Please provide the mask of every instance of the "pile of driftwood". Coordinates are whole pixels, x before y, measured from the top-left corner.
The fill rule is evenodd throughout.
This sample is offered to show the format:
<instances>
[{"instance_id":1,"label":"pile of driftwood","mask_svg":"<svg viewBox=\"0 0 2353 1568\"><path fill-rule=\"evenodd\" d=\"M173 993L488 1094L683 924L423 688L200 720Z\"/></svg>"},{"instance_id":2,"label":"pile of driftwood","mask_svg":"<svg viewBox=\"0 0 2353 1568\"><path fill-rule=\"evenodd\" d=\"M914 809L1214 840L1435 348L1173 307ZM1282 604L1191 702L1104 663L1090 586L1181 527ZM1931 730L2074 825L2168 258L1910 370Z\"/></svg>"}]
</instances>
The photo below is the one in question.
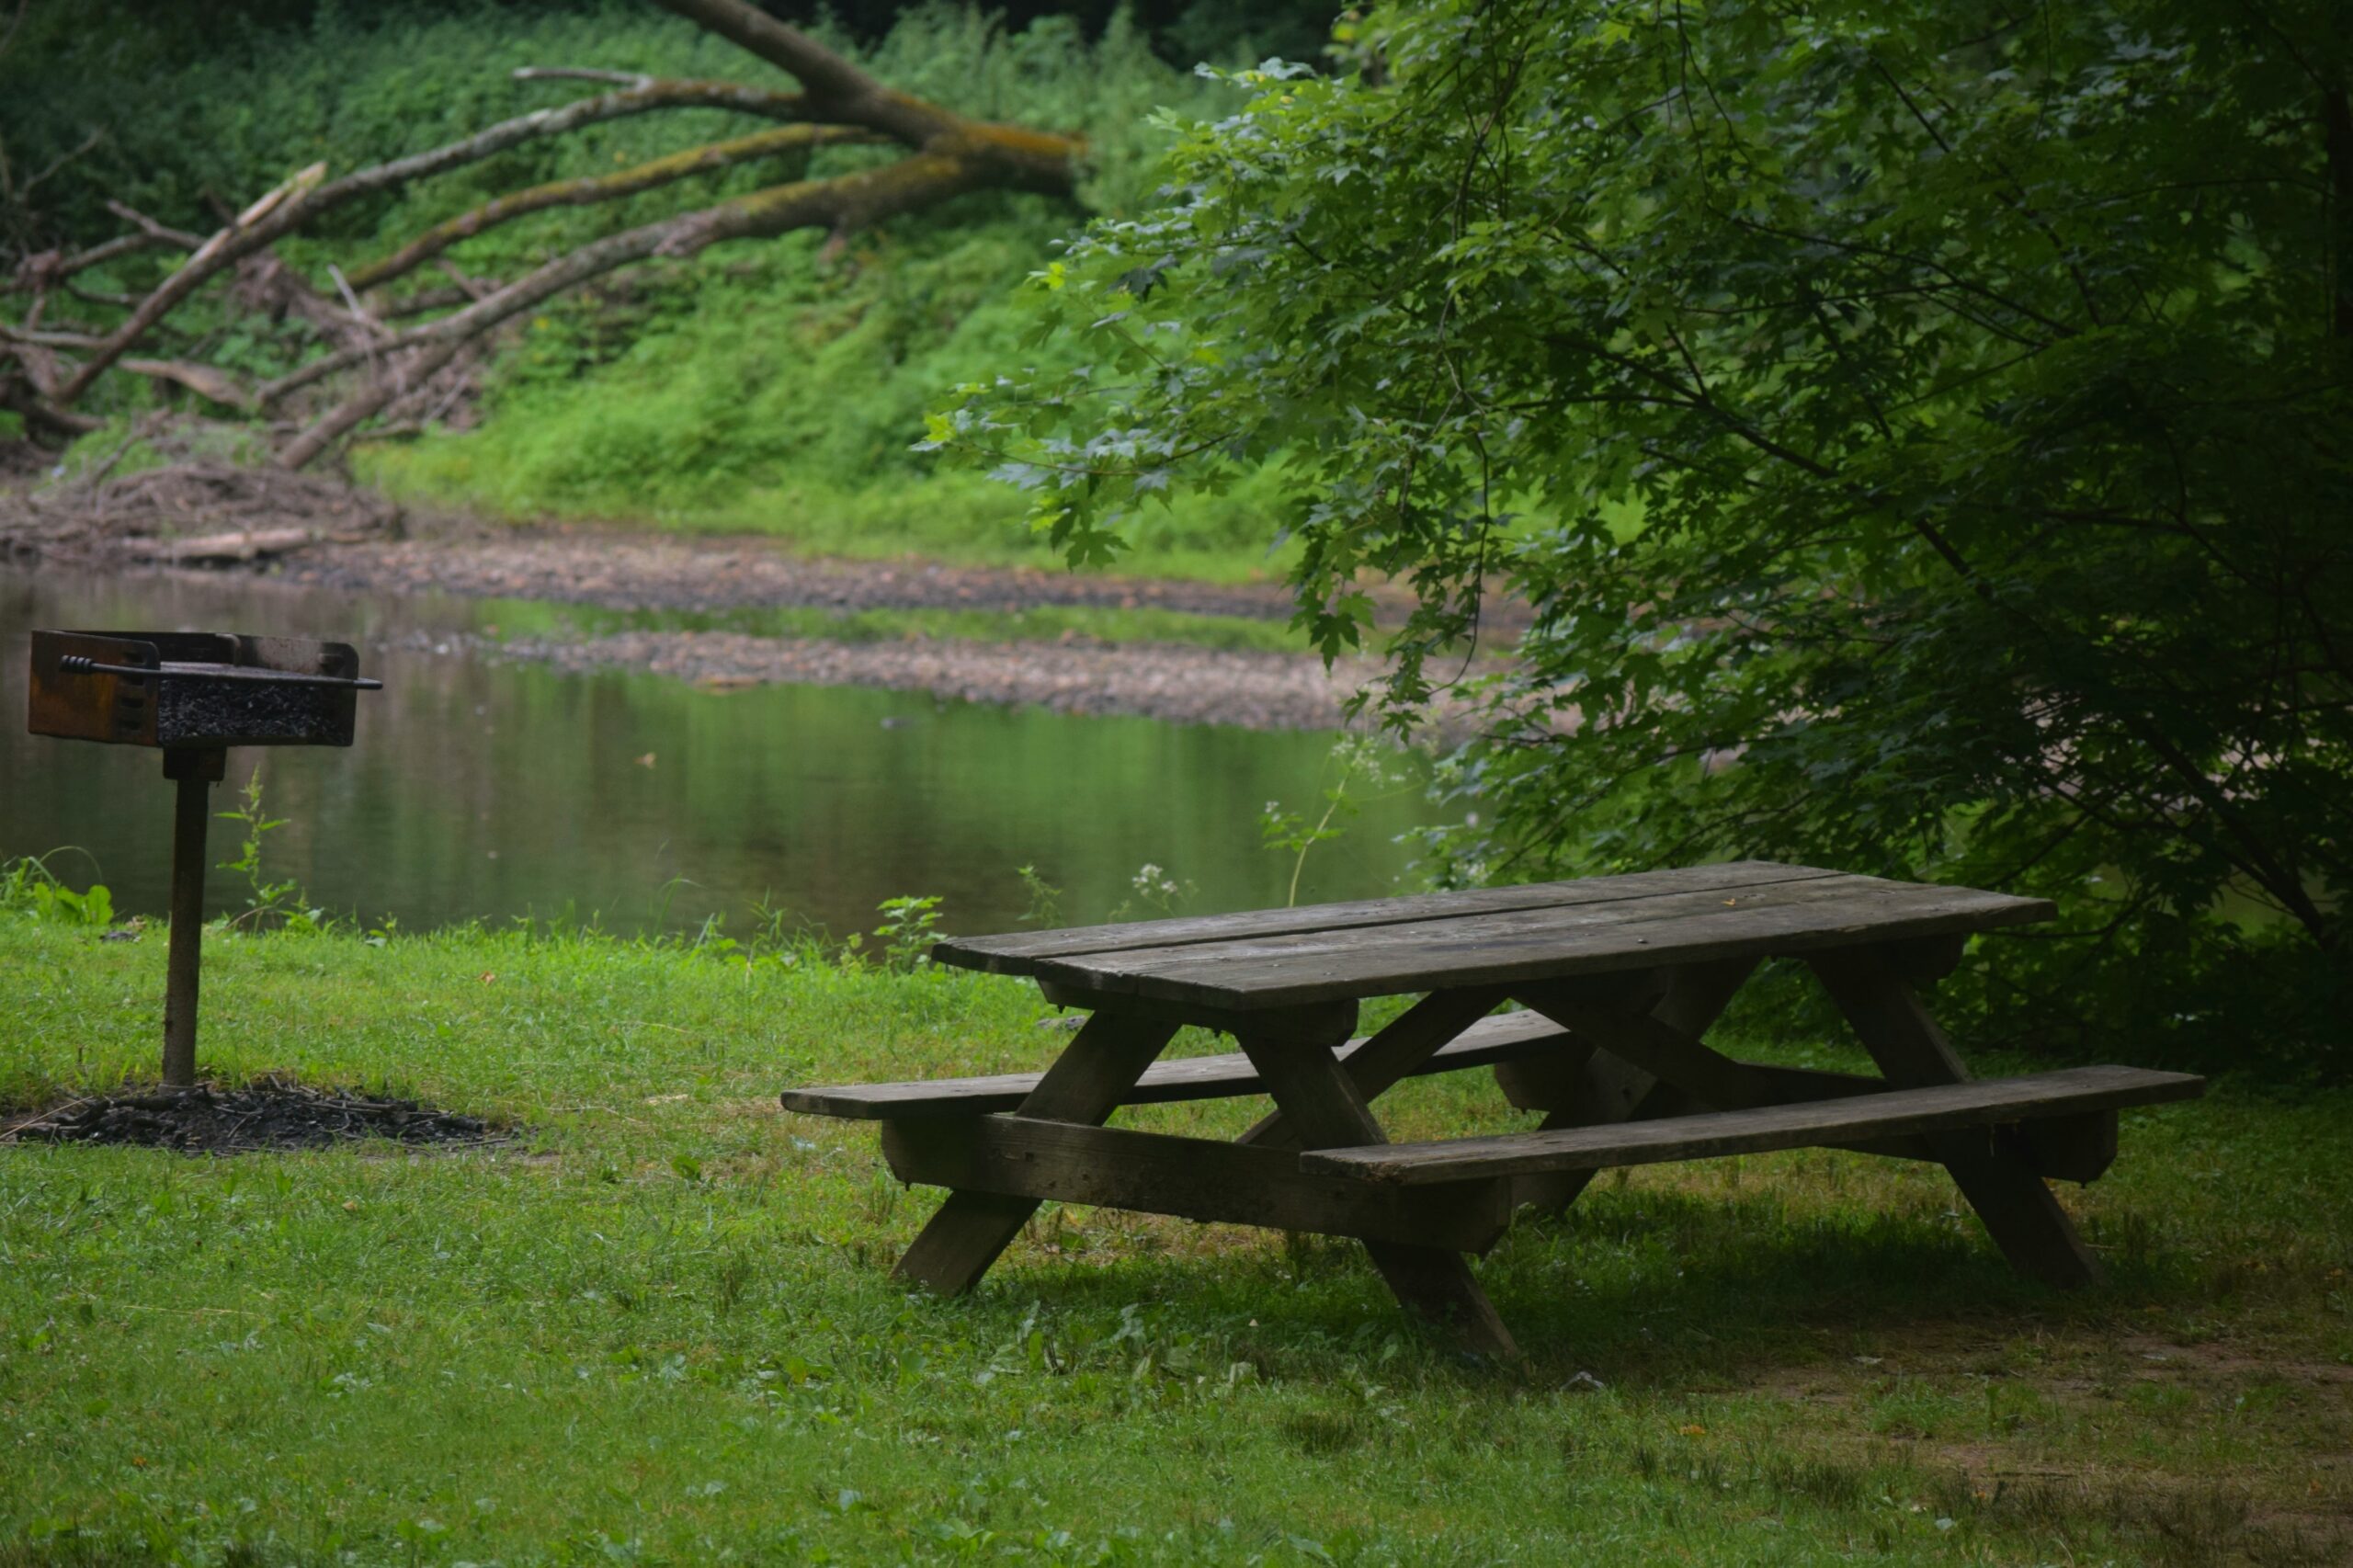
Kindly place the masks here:
<instances>
[{"instance_id":1,"label":"pile of driftwood","mask_svg":"<svg viewBox=\"0 0 2353 1568\"><path fill-rule=\"evenodd\" d=\"M401 509L381 496L330 475L229 460L221 456L221 427L152 415L141 420L112 450L80 472L11 495L0 490L0 557L30 556L62 565L108 566L142 561L160 564L215 565L256 562L324 540L345 542L398 535ZM136 451L146 465L133 468L125 461Z\"/></svg>"}]
</instances>

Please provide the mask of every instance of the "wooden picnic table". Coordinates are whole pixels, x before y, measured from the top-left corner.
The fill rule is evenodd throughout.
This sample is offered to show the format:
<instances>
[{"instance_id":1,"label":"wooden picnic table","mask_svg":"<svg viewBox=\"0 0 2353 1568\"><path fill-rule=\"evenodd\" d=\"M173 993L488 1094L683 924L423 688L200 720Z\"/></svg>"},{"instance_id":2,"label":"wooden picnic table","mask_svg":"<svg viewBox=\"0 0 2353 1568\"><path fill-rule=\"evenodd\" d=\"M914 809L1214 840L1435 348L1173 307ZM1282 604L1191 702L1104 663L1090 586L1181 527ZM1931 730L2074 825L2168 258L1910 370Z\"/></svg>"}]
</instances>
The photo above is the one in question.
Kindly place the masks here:
<instances>
[{"instance_id":1,"label":"wooden picnic table","mask_svg":"<svg viewBox=\"0 0 2353 1568\"><path fill-rule=\"evenodd\" d=\"M783 1105L804 1113L881 1120L885 1158L902 1180L948 1187L949 1197L900 1260L899 1274L947 1294L971 1288L1046 1199L1356 1237L1407 1309L1450 1326L1473 1349L1511 1356L1514 1342L1464 1259L1493 1245L1521 1205L1564 1206L1603 1168L1813 1145L1942 1164L2014 1267L2061 1288L2094 1282L2097 1269L2045 1179L2092 1180L2115 1158L2119 1108L2196 1096L2202 1078L2109 1065L1974 1082L1914 989L1953 970L1971 934L2052 917L2048 902L1756 860L1608 878L941 942L937 961L1036 980L1048 1002L1090 1014L1045 1073L788 1091ZM1736 1061L1700 1038L1764 960L1785 955L1808 964L1881 1071L1879 1078ZM1484 1066L1517 1107L1543 1113L1530 1131L1390 1144L1369 1106L1404 1077ZM1276 1108L1232 1142L1105 1127L1120 1106L1262 1093ZM1238 1053L1157 1062L1176 1029L1189 1023L1233 1035ZM1420 999L1370 1038L1351 1039L1360 1000L1412 994Z\"/></svg>"}]
</instances>

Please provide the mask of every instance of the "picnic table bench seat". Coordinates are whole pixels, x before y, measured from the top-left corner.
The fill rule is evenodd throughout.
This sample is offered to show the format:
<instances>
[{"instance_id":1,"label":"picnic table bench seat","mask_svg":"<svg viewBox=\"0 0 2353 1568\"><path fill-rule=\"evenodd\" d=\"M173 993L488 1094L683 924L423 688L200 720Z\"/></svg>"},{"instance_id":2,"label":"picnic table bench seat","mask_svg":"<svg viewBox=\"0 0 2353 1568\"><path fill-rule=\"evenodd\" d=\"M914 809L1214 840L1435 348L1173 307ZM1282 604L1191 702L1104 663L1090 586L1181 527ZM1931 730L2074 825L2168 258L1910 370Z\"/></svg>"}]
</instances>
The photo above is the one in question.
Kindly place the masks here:
<instances>
[{"instance_id":1,"label":"picnic table bench seat","mask_svg":"<svg viewBox=\"0 0 2353 1568\"><path fill-rule=\"evenodd\" d=\"M782 1092L783 1108L806 1114L849 1119L904 1120L963 1117L1016 1110L1042 1080L1043 1073L1013 1074L855 1085L809 1086ZM1482 1018L1411 1072L1417 1076L1492 1065L1554 1050L1567 1039L1567 1031L1542 1014L1526 1012ZM1128 1106L1253 1096L1266 1092L1260 1075L1245 1053L1235 1052L1154 1062L1122 1100ZM1343 1062L1367 1043L1360 1036L1340 1049Z\"/></svg>"},{"instance_id":2,"label":"picnic table bench seat","mask_svg":"<svg viewBox=\"0 0 2353 1568\"><path fill-rule=\"evenodd\" d=\"M1457 1139L1303 1152L1299 1162L1302 1172L1412 1186L1512 1175L1629 1166L2013 1125L2114 1112L2120 1108L2196 1097L2204 1081L2193 1075L2107 1064L1925 1088L1858 1094L1825 1101L1695 1114L1599 1127L1574 1127Z\"/></svg>"},{"instance_id":3,"label":"picnic table bench seat","mask_svg":"<svg viewBox=\"0 0 2353 1568\"><path fill-rule=\"evenodd\" d=\"M947 1294L971 1288L1046 1199L1358 1237L1400 1301L1478 1350L1509 1357L1517 1347L1462 1256L1484 1252L1521 1205L1566 1206L1600 1168L1821 1145L1942 1165L2015 1268L2061 1289L2093 1283L2098 1269L2045 1179L2092 1180L2116 1157L2120 1110L2197 1096L2202 1079L2130 1067L2088 1067L1986 1081L1973 1080L1914 989L1951 971L1973 935L2053 917L2049 902L1765 862L1745 861L1620 877L941 942L936 961L1034 979L1046 1001L1091 1015L1044 1073L787 1090L789 1109L880 1121L885 1159L903 1180L948 1187L949 1196L899 1260L900 1275ZM1879 1070L1878 1077L1735 1060L1702 1039L1760 963L1792 959L1812 971ZM1404 1077L1489 1067L1510 1104L1542 1114L1529 1131L1391 1145L1369 1106ZM1265 1094L1275 1107L1231 1142L1106 1126L1120 1106ZM1188 1024L1233 1035L1238 1052L1160 1062L1159 1054ZM1419 996L1383 1028L1352 1039L1361 998Z\"/></svg>"}]
</instances>

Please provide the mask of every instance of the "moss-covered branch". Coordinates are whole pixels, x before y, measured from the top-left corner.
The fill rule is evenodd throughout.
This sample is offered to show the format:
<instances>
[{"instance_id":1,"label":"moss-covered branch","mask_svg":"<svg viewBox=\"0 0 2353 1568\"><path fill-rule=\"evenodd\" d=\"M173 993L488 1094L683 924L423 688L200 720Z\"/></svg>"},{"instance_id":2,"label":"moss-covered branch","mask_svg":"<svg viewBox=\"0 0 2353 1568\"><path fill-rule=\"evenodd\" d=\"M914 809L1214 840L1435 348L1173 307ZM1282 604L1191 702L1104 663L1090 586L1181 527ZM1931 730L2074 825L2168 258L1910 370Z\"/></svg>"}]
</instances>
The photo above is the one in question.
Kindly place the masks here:
<instances>
[{"instance_id":1,"label":"moss-covered branch","mask_svg":"<svg viewBox=\"0 0 2353 1568\"><path fill-rule=\"evenodd\" d=\"M430 228L388 257L351 271L347 278L353 289L367 290L392 281L460 241L528 214L560 207L582 206L620 199L684 179L766 158L827 146L887 142L883 133L856 127L790 125L734 140L705 145L654 160L614 175L554 181L498 198Z\"/></svg>"}]
</instances>

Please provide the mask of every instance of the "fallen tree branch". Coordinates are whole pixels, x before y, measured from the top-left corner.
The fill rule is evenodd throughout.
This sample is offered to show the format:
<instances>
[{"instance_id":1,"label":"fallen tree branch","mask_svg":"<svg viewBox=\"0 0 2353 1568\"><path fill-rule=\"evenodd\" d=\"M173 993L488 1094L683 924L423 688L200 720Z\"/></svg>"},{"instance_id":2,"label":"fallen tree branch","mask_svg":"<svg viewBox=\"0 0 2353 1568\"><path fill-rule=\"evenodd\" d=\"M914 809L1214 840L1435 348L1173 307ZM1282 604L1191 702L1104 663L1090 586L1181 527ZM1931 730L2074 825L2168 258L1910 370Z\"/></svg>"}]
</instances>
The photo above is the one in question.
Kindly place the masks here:
<instances>
[{"instance_id":1,"label":"fallen tree branch","mask_svg":"<svg viewBox=\"0 0 2353 1568\"><path fill-rule=\"evenodd\" d=\"M953 112L892 89L805 34L738 0L656 0L657 4L781 69L798 80L824 111L815 118L866 125L884 131L911 147L921 147L934 137L961 130L966 122Z\"/></svg>"},{"instance_id":2,"label":"fallen tree branch","mask_svg":"<svg viewBox=\"0 0 2353 1568\"><path fill-rule=\"evenodd\" d=\"M203 237L188 232L171 228L118 199L110 198L104 202L107 209L157 243L177 246L192 251L200 246Z\"/></svg>"},{"instance_id":3,"label":"fallen tree branch","mask_svg":"<svg viewBox=\"0 0 2353 1568\"><path fill-rule=\"evenodd\" d=\"M727 108L799 122L809 118L805 97L716 81L657 81L506 120L458 142L356 172L276 204L249 220L224 227L144 301L56 395L60 405L70 405L151 327L222 268L271 244L306 222L351 200L483 159L519 143L590 124L668 108L692 107Z\"/></svg>"},{"instance_id":4,"label":"fallen tree branch","mask_svg":"<svg viewBox=\"0 0 2353 1568\"><path fill-rule=\"evenodd\" d=\"M427 289L384 301L377 307L377 319L391 321L463 305L484 297L490 290L449 285L442 288Z\"/></svg>"},{"instance_id":5,"label":"fallen tree branch","mask_svg":"<svg viewBox=\"0 0 2353 1568\"><path fill-rule=\"evenodd\" d=\"M68 279L61 286L67 295L85 303L109 308L129 310L135 307L138 302L137 296L91 289Z\"/></svg>"},{"instance_id":6,"label":"fallen tree branch","mask_svg":"<svg viewBox=\"0 0 2353 1568\"><path fill-rule=\"evenodd\" d=\"M35 188L100 143L104 139L104 132L93 129L82 143L70 151L61 154L40 172L14 187L9 194L17 201L24 201Z\"/></svg>"},{"instance_id":7,"label":"fallen tree branch","mask_svg":"<svg viewBox=\"0 0 2353 1568\"><path fill-rule=\"evenodd\" d=\"M49 429L67 437L76 437L102 428L105 421L55 407L40 397L20 380L0 380L0 408L17 414L28 426Z\"/></svg>"},{"instance_id":8,"label":"fallen tree branch","mask_svg":"<svg viewBox=\"0 0 2353 1568\"><path fill-rule=\"evenodd\" d=\"M0 343L17 344L47 347L87 350L103 346L107 339L103 336L66 331L40 331L11 326L0 322Z\"/></svg>"},{"instance_id":9,"label":"fallen tree branch","mask_svg":"<svg viewBox=\"0 0 2353 1568\"><path fill-rule=\"evenodd\" d=\"M365 383L290 438L277 456L281 467L298 470L372 417L429 424L472 385L464 373L441 374L505 323L592 278L649 259L690 257L721 242L821 227L838 244L864 226L976 189L1008 187L1069 196L1084 143L1074 137L976 120L892 88L812 39L740 0L659 0L670 9L794 75L801 92L600 70L534 67L514 73L517 80L588 80L616 89L505 121L442 146L329 179L324 165L308 167L243 209L200 243L119 207L139 233L107 243L116 256L138 244L194 243L193 255L103 335L51 332L7 345L23 371L18 398L33 395L48 428L111 367L170 381L209 399L258 411L339 372L365 365ZM390 255L347 275L331 267L341 307L277 259L273 243L345 203L589 124L673 107L743 111L786 122L776 130L692 149L613 174L551 182L499 197L418 234ZM594 240L485 292L443 255L460 241L531 212L621 199L705 173L827 146L897 142L910 151L895 163L823 179L801 178ZM326 338L325 351L260 387L188 359L130 359L128 354L199 287L235 267L234 303L280 319L291 311ZM362 295L430 262L459 286L362 304ZM43 273L20 331L36 326L51 275ZM446 311L397 330L383 318Z\"/></svg>"},{"instance_id":10,"label":"fallen tree branch","mask_svg":"<svg viewBox=\"0 0 2353 1568\"><path fill-rule=\"evenodd\" d=\"M76 274L124 256L151 248L197 249L203 242L199 236L168 228L123 203L109 199L106 204L109 210L133 223L135 231L71 256L53 250L30 255L22 259L6 286L10 290L40 292L63 284ZM95 296L95 302L114 302L114 296ZM75 290L83 298L94 297Z\"/></svg>"},{"instance_id":11,"label":"fallen tree branch","mask_svg":"<svg viewBox=\"0 0 2353 1568\"><path fill-rule=\"evenodd\" d=\"M177 384L210 401L253 413L259 407L253 392L229 373L206 365L188 362L127 358L120 361L120 368L129 372Z\"/></svg>"},{"instance_id":12,"label":"fallen tree branch","mask_svg":"<svg viewBox=\"0 0 2353 1568\"><path fill-rule=\"evenodd\" d=\"M1014 184L1055 194L1070 194L1083 144L1076 137L972 119L891 87L801 32L742 0L654 0L657 4L787 72L801 82L819 111L811 118L870 126L920 150L944 145L1000 164Z\"/></svg>"},{"instance_id":13,"label":"fallen tree branch","mask_svg":"<svg viewBox=\"0 0 2353 1568\"><path fill-rule=\"evenodd\" d=\"M136 557L165 560L178 564L228 562L249 562L259 558L301 549L316 541L317 534L308 527L272 529L246 530L189 538L135 539L126 541L126 551Z\"/></svg>"},{"instance_id":14,"label":"fallen tree branch","mask_svg":"<svg viewBox=\"0 0 2353 1568\"><path fill-rule=\"evenodd\" d=\"M573 67L522 67L510 72L510 78L518 81L551 80L579 80L642 88L657 79L646 74L598 68Z\"/></svg>"},{"instance_id":15,"label":"fallen tree branch","mask_svg":"<svg viewBox=\"0 0 2353 1568\"><path fill-rule=\"evenodd\" d=\"M722 240L775 236L799 228L822 227L848 233L895 214L1001 182L1002 170L993 161L944 151L915 153L881 168L774 187L593 242L538 268L472 306L415 328L381 347L386 353L413 348L418 357L404 368L407 384L419 384L447 364L466 342L589 278L645 259L688 257ZM399 394L388 378L380 378L304 431L278 456L280 465L300 469ZM287 390L284 378L261 392L265 403ZM354 365L365 355L348 350L326 358ZM297 373L309 378L321 360Z\"/></svg>"},{"instance_id":16,"label":"fallen tree branch","mask_svg":"<svg viewBox=\"0 0 2353 1568\"><path fill-rule=\"evenodd\" d=\"M693 176L791 152L847 144L871 144L891 140L881 132L857 127L791 125L658 158L617 174L551 182L496 199L429 229L389 257L354 270L349 278L353 289L366 290L392 282L461 240L536 211L620 199Z\"/></svg>"}]
</instances>

